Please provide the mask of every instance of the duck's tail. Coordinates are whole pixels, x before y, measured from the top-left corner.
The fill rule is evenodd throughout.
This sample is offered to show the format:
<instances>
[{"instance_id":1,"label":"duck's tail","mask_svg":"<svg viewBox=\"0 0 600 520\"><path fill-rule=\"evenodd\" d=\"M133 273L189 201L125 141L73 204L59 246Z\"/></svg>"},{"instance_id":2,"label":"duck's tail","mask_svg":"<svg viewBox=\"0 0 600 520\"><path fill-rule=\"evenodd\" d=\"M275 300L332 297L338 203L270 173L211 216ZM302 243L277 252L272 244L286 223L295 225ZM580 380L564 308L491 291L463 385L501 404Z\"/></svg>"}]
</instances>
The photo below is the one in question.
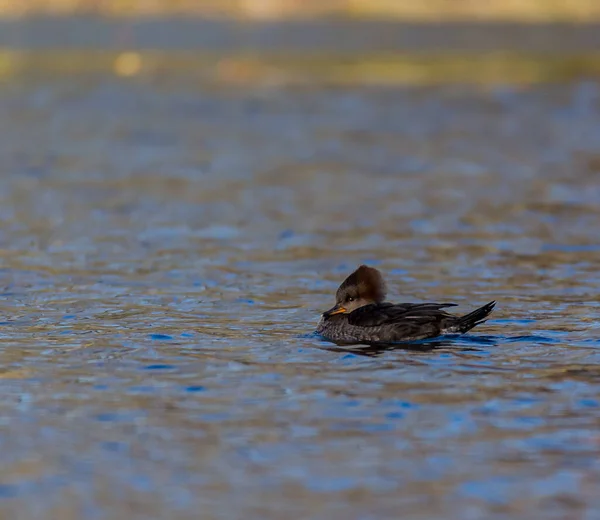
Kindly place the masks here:
<instances>
[{"instance_id":1,"label":"duck's tail","mask_svg":"<svg viewBox=\"0 0 600 520\"><path fill-rule=\"evenodd\" d=\"M451 328L453 332L464 333L470 330L476 326L486 321L486 319L493 310L496 304L496 301L492 301L464 316L460 317Z\"/></svg>"}]
</instances>

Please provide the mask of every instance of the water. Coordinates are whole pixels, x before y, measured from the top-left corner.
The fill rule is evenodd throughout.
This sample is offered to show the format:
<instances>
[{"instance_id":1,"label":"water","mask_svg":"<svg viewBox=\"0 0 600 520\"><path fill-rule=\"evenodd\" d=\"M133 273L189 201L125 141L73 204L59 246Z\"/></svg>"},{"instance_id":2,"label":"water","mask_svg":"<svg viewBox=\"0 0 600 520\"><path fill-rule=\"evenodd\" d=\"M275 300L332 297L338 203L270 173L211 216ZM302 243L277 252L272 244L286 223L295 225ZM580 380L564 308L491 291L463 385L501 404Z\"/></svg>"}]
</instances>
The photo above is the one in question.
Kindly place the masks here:
<instances>
[{"instance_id":1,"label":"water","mask_svg":"<svg viewBox=\"0 0 600 520\"><path fill-rule=\"evenodd\" d=\"M600 198L600 89L585 77L552 84L479 87L475 84L418 86L289 81L285 73L275 82L251 75L246 84L194 70L189 56L174 76L155 74L121 78L94 67L94 55L88 55L89 66L75 76L40 58L47 69L25 66L0 87L2 174L0 178L1 327L0 506L5 516L16 519L281 518L350 519L401 518L454 519L509 518L597 518L600 514L600 439L599 238ZM443 343L433 351L342 351L312 335L320 312L330 307L337 284L363 261L384 270L394 301L455 301L463 312L496 298L499 304L491 320L468 336Z\"/></svg>"}]
</instances>

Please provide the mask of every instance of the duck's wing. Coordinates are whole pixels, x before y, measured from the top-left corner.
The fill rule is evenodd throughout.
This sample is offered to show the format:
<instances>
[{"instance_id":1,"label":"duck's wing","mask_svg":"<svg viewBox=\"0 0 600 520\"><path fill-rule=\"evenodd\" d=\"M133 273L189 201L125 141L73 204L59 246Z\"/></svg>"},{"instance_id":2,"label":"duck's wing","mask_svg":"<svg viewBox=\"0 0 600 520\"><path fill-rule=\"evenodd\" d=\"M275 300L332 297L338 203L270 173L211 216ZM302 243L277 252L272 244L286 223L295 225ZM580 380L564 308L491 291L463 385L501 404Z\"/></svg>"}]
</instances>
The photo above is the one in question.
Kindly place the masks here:
<instances>
[{"instance_id":1,"label":"duck's wing","mask_svg":"<svg viewBox=\"0 0 600 520\"><path fill-rule=\"evenodd\" d=\"M419 324L437 322L453 316L442 309L458 305L453 303L404 303L400 304L382 303L369 305L357 309L348 315L348 322L352 325L366 327L374 327L387 324L410 323Z\"/></svg>"}]
</instances>

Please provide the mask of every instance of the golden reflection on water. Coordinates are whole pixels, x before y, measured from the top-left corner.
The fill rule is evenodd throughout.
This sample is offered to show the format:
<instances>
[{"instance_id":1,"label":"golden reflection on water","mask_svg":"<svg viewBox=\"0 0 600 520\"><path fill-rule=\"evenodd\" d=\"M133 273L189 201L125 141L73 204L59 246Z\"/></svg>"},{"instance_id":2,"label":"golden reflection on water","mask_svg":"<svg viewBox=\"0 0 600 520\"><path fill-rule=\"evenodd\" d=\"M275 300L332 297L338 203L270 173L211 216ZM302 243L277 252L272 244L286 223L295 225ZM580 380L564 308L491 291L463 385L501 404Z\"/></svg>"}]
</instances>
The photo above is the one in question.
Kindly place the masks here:
<instances>
[{"instance_id":1,"label":"golden reflection on water","mask_svg":"<svg viewBox=\"0 0 600 520\"><path fill-rule=\"evenodd\" d=\"M185 77L191 80L235 85L254 84L284 85L321 83L335 85L431 85L453 83L463 83L487 85L530 84L553 82L565 82L580 78L600 77L600 52L590 51L572 55L541 54L522 52L492 52L488 53L464 52L381 53L372 55L351 55L290 53L243 53L227 55L203 52L179 51L74 51L37 51L3 50L0 54L0 78L9 81L25 77L57 76L62 74L85 75L111 74L124 77L140 77L165 81L175 77Z\"/></svg>"}]
</instances>

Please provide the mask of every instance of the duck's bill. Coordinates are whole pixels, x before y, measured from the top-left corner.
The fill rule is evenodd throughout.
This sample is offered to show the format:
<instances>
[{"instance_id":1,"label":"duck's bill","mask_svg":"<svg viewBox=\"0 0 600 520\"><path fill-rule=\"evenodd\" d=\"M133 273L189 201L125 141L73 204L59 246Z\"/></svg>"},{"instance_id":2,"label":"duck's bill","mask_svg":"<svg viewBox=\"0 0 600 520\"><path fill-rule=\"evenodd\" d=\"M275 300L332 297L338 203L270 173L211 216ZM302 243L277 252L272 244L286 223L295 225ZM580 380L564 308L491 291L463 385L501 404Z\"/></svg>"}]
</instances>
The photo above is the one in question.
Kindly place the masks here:
<instances>
[{"instance_id":1,"label":"duck's bill","mask_svg":"<svg viewBox=\"0 0 600 520\"><path fill-rule=\"evenodd\" d=\"M346 313L347 311L344 307L340 305L337 305L323 313L323 317L329 317L338 314Z\"/></svg>"}]
</instances>

